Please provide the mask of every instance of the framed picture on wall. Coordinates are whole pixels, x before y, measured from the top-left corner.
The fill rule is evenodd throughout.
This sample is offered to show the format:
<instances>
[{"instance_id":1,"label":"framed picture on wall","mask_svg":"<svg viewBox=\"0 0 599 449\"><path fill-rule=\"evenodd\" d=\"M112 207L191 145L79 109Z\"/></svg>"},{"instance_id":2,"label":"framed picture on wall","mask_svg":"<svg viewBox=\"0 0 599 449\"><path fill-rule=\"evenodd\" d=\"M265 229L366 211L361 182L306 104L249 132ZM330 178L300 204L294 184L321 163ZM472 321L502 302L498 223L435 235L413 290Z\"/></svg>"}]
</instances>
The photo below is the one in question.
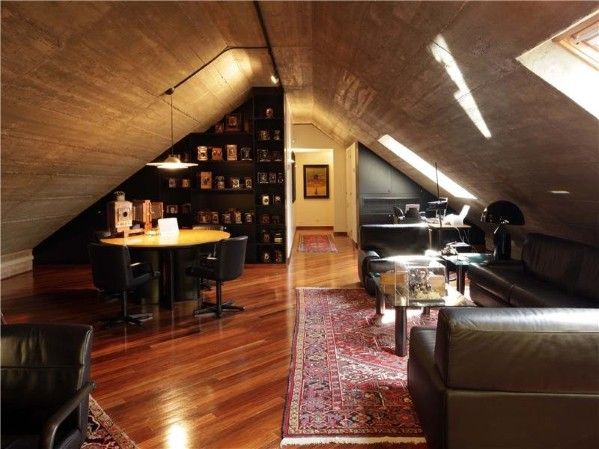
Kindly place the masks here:
<instances>
[{"instance_id":1,"label":"framed picture on wall","mask_svg":"<svg viewBox=\"0 0 599 449\"><path fill-rule=\"evenodd\" d=\"M304 165L303 168L304 192L304 199L325 199L329 198L329 165Z\"/></svg>"}]
</instances>

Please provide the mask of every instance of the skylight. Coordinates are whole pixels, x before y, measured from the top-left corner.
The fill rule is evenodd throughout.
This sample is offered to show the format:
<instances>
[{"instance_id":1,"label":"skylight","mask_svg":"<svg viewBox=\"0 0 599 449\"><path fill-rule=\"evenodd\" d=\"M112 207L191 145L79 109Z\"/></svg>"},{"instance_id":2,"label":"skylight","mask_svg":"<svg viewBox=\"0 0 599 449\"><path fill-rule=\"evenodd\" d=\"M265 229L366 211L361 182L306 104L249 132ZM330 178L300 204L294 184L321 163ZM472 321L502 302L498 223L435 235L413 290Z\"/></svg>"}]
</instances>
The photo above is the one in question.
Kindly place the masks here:
<instances>
[{"instance_id":1,"label":"skylight","mask_svg":"<svg viewBox=\"0 0 599 449\"><path fill-rule=\"evenodd\" d=\"M402 159L420 172L432 181L436 182L438 177L439 186L453 196L457 198L472 199L476 199L476 197L440 171L436 171L434 166L427 162L411 150L390 136L385 134L378 141L387 148Z\"/></svg>"}]
</instances>

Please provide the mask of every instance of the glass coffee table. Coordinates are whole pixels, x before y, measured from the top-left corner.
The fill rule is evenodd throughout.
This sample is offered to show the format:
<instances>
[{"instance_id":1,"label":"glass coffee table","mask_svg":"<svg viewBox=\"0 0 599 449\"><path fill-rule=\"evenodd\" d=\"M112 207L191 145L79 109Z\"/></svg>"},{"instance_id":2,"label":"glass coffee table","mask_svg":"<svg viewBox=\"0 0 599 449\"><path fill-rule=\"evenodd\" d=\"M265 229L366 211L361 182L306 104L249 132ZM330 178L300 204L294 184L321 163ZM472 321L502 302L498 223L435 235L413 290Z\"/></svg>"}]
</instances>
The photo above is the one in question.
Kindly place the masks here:
<instances>
[{"instance_id":1,"label":"glass coffee table","mask_svg":"<svg viewBox=\"0 0 599 449\"><path fill-rule=\"evenodd\" d=\"M395 354L402 357L407 355L407 310L410 308L423 308L423 313L426 314L430 313L430 308L451 307L472 307L476 306L473 302L462 294L453 286L446 284L446 294L440 299L409 299L402 295L394 285L385 285L381 283L381 277L379 273L370 274L376 287L376 313L381 323L386 307L386 301L395 308Z\"/></svg>"},{"instance_id":2,"label":"glass coffee table","mask_svg":"<svg viewBox=\"0 0 599 449\"><path fill-rule=\"evenodd\" d=\"M456 282L458 291L463 294L465 290L465 278L468 267L472 264L478 264L488 262L493 260L493 255L489 253L460 253L456 255L440 255L439 258L445 265L449 271L456 271Z\"/></svg>"}]
</instances>

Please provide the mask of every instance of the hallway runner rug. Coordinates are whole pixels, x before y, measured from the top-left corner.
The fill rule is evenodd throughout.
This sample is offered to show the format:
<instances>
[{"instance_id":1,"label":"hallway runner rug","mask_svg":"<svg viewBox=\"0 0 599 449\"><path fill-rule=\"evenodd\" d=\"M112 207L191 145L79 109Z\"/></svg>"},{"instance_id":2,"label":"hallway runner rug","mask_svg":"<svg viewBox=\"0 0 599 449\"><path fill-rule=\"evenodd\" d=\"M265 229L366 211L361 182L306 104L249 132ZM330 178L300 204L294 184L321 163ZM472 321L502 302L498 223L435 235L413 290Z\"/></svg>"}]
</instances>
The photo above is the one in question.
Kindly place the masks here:
<instances>
[{"instance_id":1,"label":"hallway runner rug","mask_svg":"<svg viewBox=\"0 0 599 449\"><path fill-rule=\"evenodd\" d=\"M82 445L82 449L137 449L136 445L113 421L90 395L89 407L88 430L86 439Z\"/></svg>"},{"instance_id":2,"label":"hallway runner rug","mask_svg":"<svg viewBox=\"0 0 599 449\"><path fill-rule=\"evenodd\" d=\"M337 249L334 242L333 236L329 234L299 234L298 252L313 253L336 253Z\"/></svg>"},{"instance_id":3,"label":"hallway runner rug","mask_svg":"<svg viewBox=\"0 0 599 449\"><path fill-rule=\"evenodd\" d=\"M375 324L374 300L362 289L297 288L297 311L288 388L283 425L283 439L281 445L341 443L363 444L394 443L396 447L408 449L426 449L426 443L407 389L407 358L394 355L394 325L391 314L388 321L386 314L382 327ZM417 315L409 319L409 326L435 326L437 313L432 310L430 316Z\"/></svg>"}]
</instances>

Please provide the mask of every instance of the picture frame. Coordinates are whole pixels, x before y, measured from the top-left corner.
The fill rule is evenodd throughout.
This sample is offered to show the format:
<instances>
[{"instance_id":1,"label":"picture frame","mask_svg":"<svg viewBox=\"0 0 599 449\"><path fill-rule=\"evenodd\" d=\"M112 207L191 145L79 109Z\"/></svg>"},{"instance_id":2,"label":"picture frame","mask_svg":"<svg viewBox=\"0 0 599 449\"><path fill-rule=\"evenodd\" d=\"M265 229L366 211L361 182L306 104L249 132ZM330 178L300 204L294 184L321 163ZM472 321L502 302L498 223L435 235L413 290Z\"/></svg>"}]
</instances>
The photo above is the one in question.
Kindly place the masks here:
<instances>
[{"instance_id":1,"label":"picture frame","mask_svg":"<svg viewBox=\"0 0 599 449\"><path fill-rule=\"evenodd\" d=\"M224 123L223 121L218 121L214 126L214 131L216 134L220 134L224 133L225 128Z\"/></svg>"},{"instance_id":2,"label":"picture frame","mask_svg":"<svg viewBox=\"0 0 599 449\"><path fill-rule=\"evenodd\" d=\"M191 179L187 178L182 178L181 181L181 188L191 188Z\"/></svg>"},{"instance_id":3,"label":"picture frame","mask_svg":"<svg viewBox=\"0 0 599 449\"><path fill-rule=\"evenodd\" d=\"M258 162L270 162L271 160L270 153L268 149L258 149L257 152L258 158Z\"/></svg>"},{"instance_id":4,"label":"picture frame","mask_svg":"<svg viewBox=\"0 0 599 449\"><path fill-rule=\"evenodd\" d=\"M208 147L206 146L197 146L197 160L200 161L207 161L208 159Z\"/></svg>"},{"instance_id":5,"label":"picture frame","mask_svg":"<svg viewBox=\"0 0 599 449\"><path fill-rule=\"evenodd\" d=\"M268 184L268 173L266 172L258 172L257 176L259 185L260 184Z\"/></svg>"},{"instance_id":6,"label":"picture frame","mask_svg":"<svg viewBox=\"0 0 599 449\"><path fill-rule=\"evenodd\" d=\"M277 162L282 162L283 160L282 152L279 150L273 150L272 153L272 161Z\"/></svg>"},{"instance_id":7,"label":"picture frame","mask_svg":"<svg viewBox=\"0 0 599 449\"><path fill-rule=\"evenodd\" d=\"M177 186L177 178L168 178L168 187L171 188L176 188Z\"/></svg>"},{"instance_id":8,"label":"picture frame","mask_svg":"<svg viewBox=\"0 0 599 449\"><path fill-rule=\"evenodd\" d=\"M234 113L225 115L225 132L240 132L242 125L242 119L240 113Z\"/></svg>"},{"instance_id":9,"label":"picture frame","mask_svg":"<svg viewBox=\"0 0 599 449\"><path fill-rule=\"evenodd\" d=\"M223 190L226 188L225 183L225 177L221 175L215 177L215 186L217 190Z\"/></svg>"},{"instance_id":10,"label":"picture frame","mask_svg":"<svg viewBox=\"0 0 599 449\"><path fill-rule=\"evenodd\" d=\"M227 144L226 147L226 157L227 161L237 161L237 145L235 144Z\"/></svg>"},{"instance_id":11,"label":"picture frame","mask_svg":"<svg viewBox=\"0 0 599 449\"><path fill-rule=\"evenodd\" d=\"M327 164L318 165L304 165L303 168L304 194L304 199L329 199L329 165Z\"/></svg>"},{"instance_id":12,"label":"picture frame","mask_svg":"<svg viewBox=\"0 0 599 449\"><path fill-rule=\"evenodd\" d=\"M245 189L251 190L253 187L253 181L252 177L245 177L244 180L244 185Z\"/></svg>"},{"instance_id":13,"label":"picture frame","mask_svg":"<svg viewBox=\"0 0 599 449\"><path fill-rule=\"evenodd\" d=\"M240 178L238 177L231 177L230 180L231 188L234 189L240 189L241 187Z\"/></svg>"},{"instance_id":14,"label":"picture frame","mask_svg":"<svg viewBox=\"0 0 599 449\"><path fill-rule=\"evenodd\" d=\"M264 194L260 195L260 204L264 206L269 206L270 204L270 196L267 194Z\"/></svg>"},{"instance_id":15,"label":"picture frame","mask_svg":"<svg viewBox=\"0 0 599 449\"><path fill-rule=\"evenodd\" d=\"M252 159L252 151L251 147L246 147L241 147L240 152L242 162L243 161L251 161Z\"/></svg>"},{"instance_id":16,"label":"picture frame","mask_svg":"<svg viewBox=\"0 0 599 449\"><path fill-rule=\"evenodd\" d=\"M271 184L276 184L277 182L277 174L274 172L269 172L268 175L268 183Z\"/></svg>"},{"instance_id":17,"label":"picture frame","mask_svg":"<svg viewBox=\"0 0 599 449\"><path fill-rule=\"evenodd\" d=\"M207 190L213 189L212 188L212 174L211 170L206 172L200 172L200 189Z\"/></svg>"},{"instance_id":18,"label":"picture frame","mask_svg":"<svg viewBox=\"0 0 599 449\"><path fill-rule=\"evenodd\" d=\"M223 160L223 158L222 147L212 147L211 152L211 160L217 161L218 160Z\"/></svg>"},{"instance_id":19,"label":"picture frame","mask_svg":"<svg viewBox=\"0 0 599 449\"><path fill-rule=\"evenodd\" d=\"M217 211L214 211L210 212L211 216L211 220L212 224L219 224L219 212Z\"/></svg>"},{"instance_id":20,"label":"picture frame","mask_svg":"<svg viewBox=\"0 0 599 449\"><path fill-rule=\"evenodd\" d=\"M244 222L248 224L252 224L254 221L254 214L252 211L248 211L243 214L244 220Z\"/></svg>"},{"instance_id":21,"label":"picture frame","mask_svg":"<svg viewBox=\"0 0 599 449\"><path fill-rule=\"evenodd\" d=\"M166 205L166 213L169 215L177 215L179 211L179 206L177 205Z\"/></svg>"}]
</instances>

